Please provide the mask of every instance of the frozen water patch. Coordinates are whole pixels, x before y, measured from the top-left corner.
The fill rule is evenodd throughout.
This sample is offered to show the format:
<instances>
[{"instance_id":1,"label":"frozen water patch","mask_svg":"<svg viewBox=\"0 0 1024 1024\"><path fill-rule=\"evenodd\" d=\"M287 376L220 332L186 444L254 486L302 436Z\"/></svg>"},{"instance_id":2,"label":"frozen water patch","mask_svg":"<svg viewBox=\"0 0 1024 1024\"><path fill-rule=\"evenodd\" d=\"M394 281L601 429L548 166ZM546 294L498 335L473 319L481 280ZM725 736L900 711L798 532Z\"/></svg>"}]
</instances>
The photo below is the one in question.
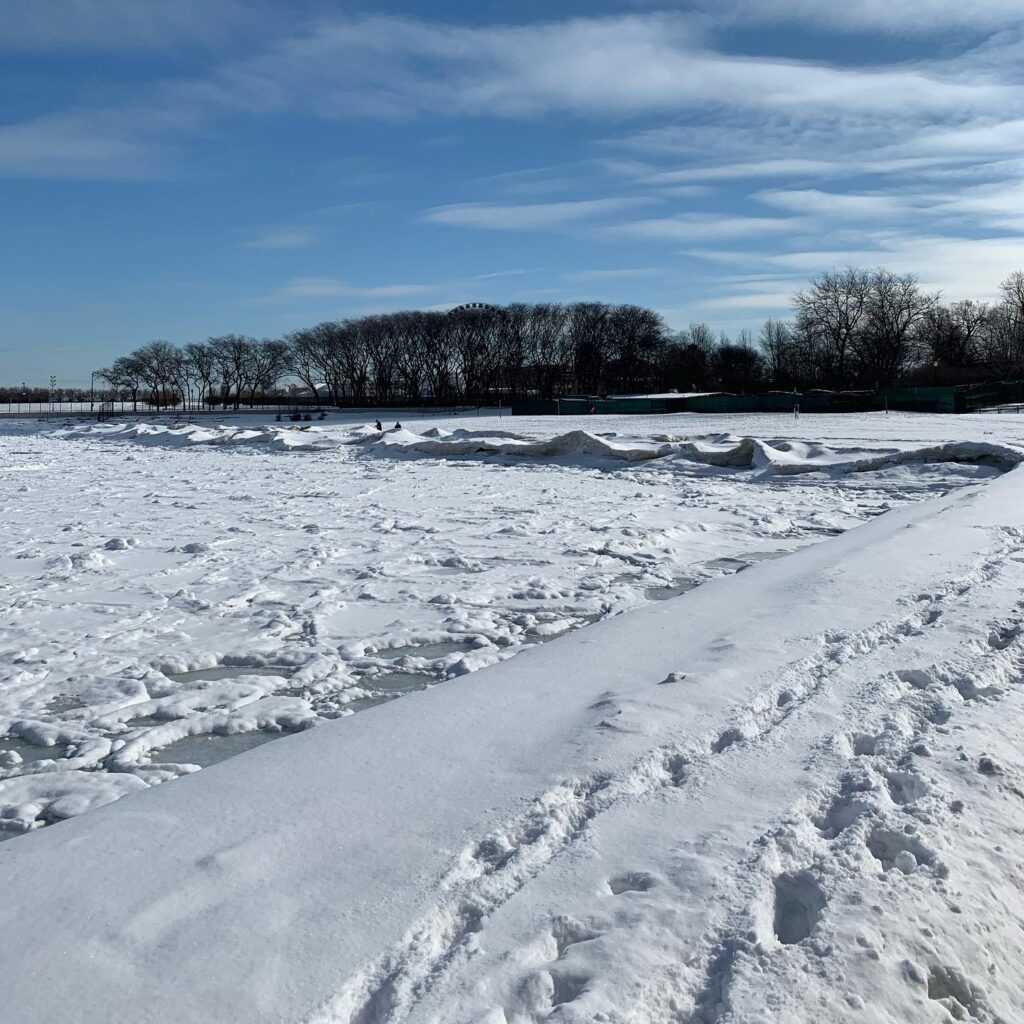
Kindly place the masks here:
<instances>
[{"instance_id":1,"label":"frozen water patch","mask_svg":"<svg viewBox=\"0 0 1024 1024\"><path fill-rule=\"evenodd\" d=\"M661 601L668 600L689 592L700 586L700 581L686 579L670 584L647 587L644 591L644 596L653 601Z\"/></svg>"},{"instance_id":2,"label":"frozen water patch","mask_svg":"<svg viewBox=\"0 0 1024 1024\"><path fill-rule=\"evenodd\" d=\"M386 660L399 660L406 657L412 657L433 660L440 659L452 654L467 652L473 648L473 642L454 640L420 644L411 644L385 648L378 651L376 656Z\"/></svg>"},{"instance_id":3,"label":"frozen water patch","mask_svg":"<svg viewBox=\"0 0 1024 1024\"><path fill-rule=\"evenodd\" d=\"M418 673L396 672L388 672L383 674L363 680L364 684L391 694L402 694L422 690L438 680L434 677Z\"/></svg>"},{"instance_id":4,"label":"frozen water patch","mask_svg":"<svg viewBox=\"0 0 1024 1024\"><path fill-rule=\"evenodd\" d=\"M751 563L749 560L739 557L726 556L726 557L717 558L704 563L707 568L718 570L728 573L738 572L750 567Z\"/></svg>"},{"instance_id":5,"label":"frozen water patch","mask_svg":"<svg viewBox=\"0 0 1024 1024\"><path fill-rule=\"evenodd\" d=\"M204 734L184 737L151 754L151 762L156 763L167 763L205 767L245 753L267 742L289 735L287 732L272 732L263 730L228 734Z\"/></svg>"},{"instance_id":6,"label":"frozen water patch","mask_svg":"<svg viewBox=\"0 0 1024 1024\"><path fill-rule=\"evenodd\" d=\"M181 672L164 672L167 677L179 683L186 683L235 679L251 676L278 678L288 678L297 670L293 667L287 666L250 666L220 665L215 667Z\"/></svg>"},{"instance_id":7,"label":"frozen water patch","mask_svg":"<svg viewBox=\"0 0 1024 1024\"><path fill-rule=\"evenodd\" d=\"M66 749L64 745L44 746L31 743L19 737L2 737L0 741L0 776L5 771L17 771L21 766L48 760L55 760L66 756Z\"/></svg>"}]
</instances>

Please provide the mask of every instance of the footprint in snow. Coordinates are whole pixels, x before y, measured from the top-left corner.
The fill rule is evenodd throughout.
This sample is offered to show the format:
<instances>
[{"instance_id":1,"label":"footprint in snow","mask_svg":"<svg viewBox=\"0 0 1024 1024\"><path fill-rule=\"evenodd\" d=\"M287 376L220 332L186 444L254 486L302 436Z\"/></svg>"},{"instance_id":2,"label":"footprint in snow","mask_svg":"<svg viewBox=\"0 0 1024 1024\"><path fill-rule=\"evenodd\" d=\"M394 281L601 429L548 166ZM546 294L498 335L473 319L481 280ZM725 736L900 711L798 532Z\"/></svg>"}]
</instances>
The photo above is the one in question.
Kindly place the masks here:
<instances>
[{"instance_id":1,"label":"footprint in snow","mask_svg":"<svg viewBox=\"0 0 1024 1024\"><path fill-rule=\"evenodd\" d=\"M630 892L647 892L657 884L657 880L651 875L645 872L630 872L610 878L607 883L609 889L613 895L621 895Z\"/></svg>"},{"instance_id":2,"label":"footprint in snow","mask_svg":"<svg viewBox=\"0 0 1024 1024\"><path fill-rule=\"evenodd\" d=\"M737 728L729 728L720 734L718 738L711 744L711 751L716 754L721 753L735 744L743 741L745 737L741 730Z\"/></svg>"},{"instance_id":3,"label":"footprint in snow","mask_svg":"<svg viewBox=\"0 0 1024 1024\"><path fill-rule=\"evenodd\" d=\"M774 879L775 903L773 927L776 936L783 945L797 944L810 936L816 926L827 903L827 899L818 882L808 870L783 874Z\"/></svg>"}]
</instances>

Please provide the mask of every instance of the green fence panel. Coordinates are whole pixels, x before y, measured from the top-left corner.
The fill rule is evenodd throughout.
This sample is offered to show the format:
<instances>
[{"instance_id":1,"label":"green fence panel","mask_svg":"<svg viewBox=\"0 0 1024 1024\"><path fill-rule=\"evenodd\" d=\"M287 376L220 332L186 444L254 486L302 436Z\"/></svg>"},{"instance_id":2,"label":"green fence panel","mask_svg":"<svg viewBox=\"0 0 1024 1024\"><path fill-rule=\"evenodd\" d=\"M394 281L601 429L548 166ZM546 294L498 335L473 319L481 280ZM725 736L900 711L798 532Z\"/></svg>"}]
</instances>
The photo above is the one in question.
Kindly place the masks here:
<instances>
[{"instance_id":1,"label":"green fence panel","mask_svg":"<svg viewBox=\"0 0 1024 1024\"><path fill-rule=\"evenodd\" d=\"M797 407L801 413L835 413L889 410L943 413L962 413L1004 404L1024 404L1024 380L974 385L891 388L874 392L858 391L842 392L814 391L802 393L776 392L748 395L719 393L689 397L600 399L587 396L573 396L547 401L540 400L517 402L512 407L513 415L627 415L684 412L712 413L791 412Z\"/></svg>"}]
</instances>

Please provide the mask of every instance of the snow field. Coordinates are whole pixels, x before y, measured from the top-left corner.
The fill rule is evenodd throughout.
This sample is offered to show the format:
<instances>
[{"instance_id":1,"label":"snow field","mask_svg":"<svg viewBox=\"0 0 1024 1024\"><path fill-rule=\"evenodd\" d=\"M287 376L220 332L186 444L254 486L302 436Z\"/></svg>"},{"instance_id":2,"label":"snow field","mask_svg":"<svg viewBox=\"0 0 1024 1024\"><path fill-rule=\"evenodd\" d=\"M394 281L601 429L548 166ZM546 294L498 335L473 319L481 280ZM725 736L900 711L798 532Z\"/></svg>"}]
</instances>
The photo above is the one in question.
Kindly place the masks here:
<instances>
[{"instance_id":1,"label":"snow field","mask_svg":"<svg viewBox=\"0 0 1024 1024\"><path fill-rule=\"evenodd\" d=\"M138 788L172 780L229 754L231 743L196 745L195 738L289 733L486 666L611 614L679 594L707 580L833 534L893 506L994 474L1018 456L1005 444L830 449L823 445L729 437L678 442L623 435L622 442L579 431L533 439L508 431L509 419L449 430L444 423L379 434L362 424L308 429L250 424L109 424L14 430L4 436L4 601L9 627L0 627L0 807L0 839L99 805ZM828 469L806 486L763 479L794 467ZM881 461L886 467L874 473L847 472Z\"/></svg>"},{"instance_id":2,"label":"snow field","mask_svg":"<svg viewBox=\"0 0 1024 1024\"><path fill-rule=\"evenodd\" d=\"M21 828L59 817L31 787L84 777L131 779L139 794L0 846L0 868L14 897L0 908L0 960L8 1000L38 1022L110 1019L346 1022L685 1022L1013 1020L1024 1000L1021 982L1021 714L1024 710L1024 477L1004 472L1020 441L988 418L850 417L815 438L754 429L739 416L723 431L822 468L791 476L764 465L716 466L674 453L637 462L559 442L557 455L408 450L429 427L407 423L414 440L391 437L302 451L269 448L21 434L4 439L5 482L53 468L83 495L73 531L58 494L36 485L31 524L6 519L3 646L22 656L1 691L23 751L66 729L68 761L108 747L89 769L31 771L28 760L2 784L26 787L10 804ZM318 725L301 733L147 791L163 729L205 731L254 720L263 701L280 701L255 728ZM684 416L651 430L623 417L611 442L632 451L679 443L736 451L732 439L694 441ZM347 705L375 699L372 680L396 669L444 683L350 717ZM686 579L701 584L676 600L654 601L649 591ZM558 436L562 423L536 428L515 426L533 443ZM972 462L932 463L903 457L921 449ZM554 623L557 643L529 643ZM119 516L131 515L131 529L106 529ZM165 599L187 587L191 604Z\"/></svg>"}]
</instances>

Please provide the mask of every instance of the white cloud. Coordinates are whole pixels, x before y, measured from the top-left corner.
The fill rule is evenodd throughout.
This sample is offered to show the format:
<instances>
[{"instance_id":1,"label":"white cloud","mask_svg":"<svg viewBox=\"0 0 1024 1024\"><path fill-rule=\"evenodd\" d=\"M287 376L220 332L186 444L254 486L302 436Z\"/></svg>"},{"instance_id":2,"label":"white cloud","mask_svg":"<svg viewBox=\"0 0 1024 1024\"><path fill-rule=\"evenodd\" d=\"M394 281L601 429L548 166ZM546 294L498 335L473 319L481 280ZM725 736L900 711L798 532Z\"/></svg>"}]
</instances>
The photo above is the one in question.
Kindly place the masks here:
<instances>
[{"instance_id":1,"label":"white cloud","mask_svg":"<svg viewBox=\"0 0 1024 1024\"><path fill-rule=\"evenodd\" d=\"M473 275L472 280L477 281L519 276L543 272L543 268L516 268Z\"/></svg>"},{"instance_id":2,"label":"white cloud","mask_svg":"<svg viewBox=\"0 0 1024 1024\"><path fill-rule=\"evenodd\" d=\"M766 234L790 234L804 223L799 218L770 218L708 213L684 213L672 217L647 219L621 224L609 229L609 233L647 239L660 239L676 241L691 241L713 239L726 240Z\"/></svg>"},{"instance_id":3,"label":"white cloud","mask_svg":"<svg viewBox=\"0 0 1024 1024\"><path fill-rule=\"evenodd\" d=\"M658 276L666 272L663 267L651 267L597 269L570 271L562 275L566 280L581 281L602 281L635 279Z\"/></svg>"},{"instance_id":4,"label":"white cloud","mask_svg":"<svg viewBox=\"0 0 1024 1024\"><path fill-rule=\"evenodd\" d=\"M316 236L312 231L305 229L284 229L286 230L273 231L241 243L244 248L274 250L304 248L314 243Z\"/></svg>"},{"instance_id":5,"label":"white cloud","mask_svg":"<svg viewBox=\"0 0 1024 1024\"><path fill-rule=\"evenodd\" d=\"M587 200L525 204L461 203L435 207L424 212L420 219L427 222L464 227L513 231L547 229L627 210L649 201L643 198L624 197Z\"/></svg>"},{"instance_id":6,"label":"white cloud","mask_svg":"<svg viewBox=\"0 0 1024 1024\"><path fill-rule=\"evenodd\" d=\"M833 248L806 248L760 253L744 253L728 250L692 250L690 254L709 260L747 268L760 267L789 275L814 275L826 269L848 265L888 267L896 272L917 274L924 288L942 292L948 299L965 298L992 300L997 296L999 282L1012 271L1024 266L1024 234L968 238L952 235L877 230L863 232L851 244Z\"/></svg>"},{"instance_id":7,"label":"white cloud","mask_svg":"<svg viewBox=\"0 0 1024 1024\"><path fill-rule=\"evenodd\" d=\"M780 291L743 293L704 298L693 304L692 309L700 310L702 314L747 312L762 315L772 313L776 315L788 313L791 309L793 290Z\"/></svg>"},{"instance_id":8,"label":"white cloud","mask_svg":"<svg viewBox=\"0 0 1024 1024\"><path fill-rule=\"evenodd\" d=\"M161 49L183 42L206 44L223 41L252 25L267 13L264 6L241 0L174 0L167 2L160 0L3 0L0 22L0 50L29 51L76 50Z\"/></svg>"},{"instance_id":9,"label":"white cloud","mask_svg":"<svg viewBox=\"0 0 1024 1024\"><path fill-rule=\"evenodd\" d=\"M800 190L762 190L755 194L755 198L766 204L796 213L822 216L833 219L846 219L863 220L896 215L906 211L909 200L903 196L882 193L872 194L845 194L812 189Z\"/></svg>"},{"instance_id":10,"label":"white cloud","mask_svg":"<svg viewBox=\"0 0 1024 1024\"><path fill-rule=\"evenodd\" d=\"M717 17L760 24L779 24L796 23L833 31L877 31L907 35L930 35L953 27L977 31L1024 24L1024 9L1018 0L983 0L972 5L958 0L846 0L826 4L815 0L707 0L703 7L712 7Z\"/></svg>"},{"instance_id":11,"label":"white cloud","mask_svg":"<svg viewBox=\"0 0 1024 1024\"><path fill-rule=\"evenodd\" d=\"M919 171L948 164L951 158L935 156L888 158L880 156L873 159L825 159L796 157L783 159L771 159L680 167L646 175L641 181L645 184L659 187L688 182L722 182L761 178L845 178L864 175L888 175L904 172Z\"/></svg>"},{"instance_id":12,"label":"white cloud","mask_svg":"<svg viewBox=\"0 0 1024 1024\"><path fill-rule=\"evenodd\" d=\"M929 68L905 64L888 67L843 67L825 63L729 55L706 48L686 16L661 15L583 18L521 26L462 27L402 18L373 17L320 23L314 31L287 40L271 51L249 60L233 62L193 89L213 102L261 110L296 104L325 116L356 115L406 117L421 113L523 117L558 111L594 116L651 112L681 112L720 103L733 109L789 111L836 110L858 115L866 111L972 111L1012 102L1015 90L990 78L945 74L940 62Z\"/></svg>"},{"instance_id":13,"label":"white cloud","mask_svg":"<svg viewBox=\"0 0 1024 1024\"><path fill-rule=\"evenodd\" d=\"M423 284L393 284L373 286L355 286L343 280L324 277L300 277L291 280L273 296L273 300L290 300L338 298L364 300L389 299L412 297L428 294L436 290L438 286Z\"/></svg>"},{"instance_id":14,"label":"white cloud","mask_svg":"<svg viewBox=\"0 0 1024 1024\"><path fill-rule=\"evenodd\" d=\"M143 111L124 110L120 117L107 112L70 112L45 116L18 123L0 124L0 176L126 180L156 176L169 165L170 155L157 134L151 130L160 124L160 113L156 112L151 122Z\"/></svg>"},{"instance_id":15,"label":"white cloud","mask_svg":"<svg viewBox=\"0 0 1024 1024\"><path fill-rule=\"evenodd\" d=\"M164 141L181 140L180 119L202 126L237 113L410 119L418 116L520 118L564 113L584 118L709 115L723 139L746 133L765 141L770 130L797 152L762 154L757 158L680 169L659 184L675 186L745 176L832 173L836 157L813 142L841 140L856 128L861 143L877 137L891 144L902 130L952 119L997 121L1001 112L1019 107L1023 89L1010 69L1017 52L1011 47L965 58L864 66L728 54L709 47L692 17L664 14L580 18L523 25L459 26L406 18L324 18L307 27L299 20L289 36L246 58L225 61L199 77L132 86L142 104L156 113L156 127L128 121L118 136L125 145L144 145L158 128ZM44 18L41 0L13 0L16 17L8 21L8 46L59 41L61 31L81 40L94 25L96 39L167 39L188 30L206 31L218 4L155 5L118 0L52 0L66 17ZM118 122L126 108L65 112L62 117ZM558 180L538 184L523 180L519 188L571 187L572 181ZM699 143L701 128L673 129ZM223 9L229 12L248 8L244 0L232 0ZM36 173L34 161L27 159L24 173ZM6 165L13 172L18 161L9 155Z\"/></svg>"}]
</instances>

